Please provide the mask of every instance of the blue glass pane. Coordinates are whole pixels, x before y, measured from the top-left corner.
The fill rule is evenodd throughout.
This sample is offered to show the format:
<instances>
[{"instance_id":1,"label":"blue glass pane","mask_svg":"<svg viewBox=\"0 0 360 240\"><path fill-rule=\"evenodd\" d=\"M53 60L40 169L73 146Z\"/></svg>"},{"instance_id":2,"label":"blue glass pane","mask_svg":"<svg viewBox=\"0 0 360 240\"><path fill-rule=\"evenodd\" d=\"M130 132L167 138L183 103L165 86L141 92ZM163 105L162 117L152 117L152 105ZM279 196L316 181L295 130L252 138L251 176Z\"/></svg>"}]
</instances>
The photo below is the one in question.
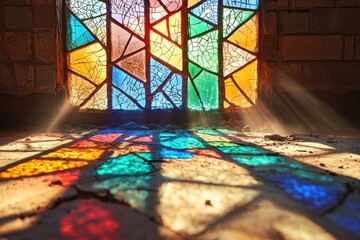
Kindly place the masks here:
<instances>
[{"instance_id":1,"label":"blue glass pane","mask_svg":"<svg viewBox=\"0 0 360 240\"><path fill-rule=\"evenodd\" d=\"M224 0L224 6L228 6L233 7L242 8L255 10L258 9L259 4L259 0Z\"/></svg>"},{"instance_id":2,"label":"blue glass pane","mask_svg":"<svg viewBox=\"0 0 360 240\"><path fill-rule=\"evenodd\" d=\"M205 1L200 5L191 10L192 13L199 17L209 21L215 24L218 24L218 0L207 0L209 1Z\"/></svg>"},{"instance_id":3,"label":"blue glass pane","mask_svg":"<svg viewBox=\"0 0 360 240\"><path fill-rule=\"evenodd\" d=\"M174 107L168 99L166 99L162 92L158 92L153 96L152 105L151 104L152 109L170 109L174 108Z\"/></svg>"},{"instance_id":4,"label":"blue glass pane","mask_svg":"<svg viewBox=\"0 0 360 240\"><path fill-rule=\"evenodd\" d=\"M171 70L166 66L151 58L150 63L150 70L151 76L150 85L151 91L152 93L161 85L171 72Z\"/></svg>"},{"instance_id":5,"label":"blue glass pane","mask_svg":"<svg viewBox=\"0 0 360 240\"><path fill-rule=\"evenodd\" d=\"M145 90L143 82L141 82L132 77L123 71L115 67L112 67L112 74L113 84L119 88L123 91L128 95L126 100L125 105L132 106L132 103L129 101L134 101L139 105L142 107L145 107ZM128 108L124 108L124 110L135 110L130 107ZM117 100L114 100L113 98L113 102ZM113 97L114 99L114 95L113 93ZM132 98L132 100L129 99Z\"/></svg>"},{"instance_id":6,"label":"blue glass pane","mask_svg":"<svg viewBox=\"0 0 360 240\"><path fill-rule=\"evenodd\" d=\"M182 76L178 74L173 74L168 82L164 85L163 90L170 98L172 102L177 106L175 107L181 108L182 104L182 89L183 83L182 85L183 79L182 81Z\"/></svg>"},{"instance_id":7,"label":"blue glass pane","mask_svg":"<svg viewBox=\"0 0 360 240\"><path fill-rule=\"evenodd\" d=\"M90 42L94 41L94 38L89 31L85 28L83 24L77 20L74 16L70 14L69 16L68 23L68 30L67 49L71 50L86 44Z\"/></svg>"}]
</instances>

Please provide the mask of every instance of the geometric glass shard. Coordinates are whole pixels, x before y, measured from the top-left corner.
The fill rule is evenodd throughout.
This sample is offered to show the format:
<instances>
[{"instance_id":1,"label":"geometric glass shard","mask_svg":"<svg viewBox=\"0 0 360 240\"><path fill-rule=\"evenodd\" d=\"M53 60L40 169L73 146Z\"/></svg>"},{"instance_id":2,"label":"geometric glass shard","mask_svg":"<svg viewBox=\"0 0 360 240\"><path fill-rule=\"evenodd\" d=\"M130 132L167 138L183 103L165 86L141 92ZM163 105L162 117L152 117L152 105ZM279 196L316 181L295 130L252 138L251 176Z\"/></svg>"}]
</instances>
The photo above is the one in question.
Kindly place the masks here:
<instances>
[{"instance_id":1,"label":"geometric glass shard","mask_svg":"<svg viewBox=\"0 0 360 240\"><path fill-rule=\"evenodd\" d=\"M259 0L223 0L223 5L226 6L237 8L249 9L256 10L258 9L259 5Z\"/></svg>"},{"instance_id":2,"label":"geometric glass shard","mask_svg":"<svg viewBox=\"0 0 360 240\"><path fill-rule=\"evenodd\" d=\"M189 37L193 37L197 35L201 34L212 29L214 26L210 24L191 14L189 14L189 20L188 20L190 28L188 29L189 33Z\"/></svg>"},{"instance_id":3,"label":"geometric glass shard","mask_svg":"<svg viewBox=\"0 0 360 240\"><path fill-rule=\"evenodd\" d=\"M257 20L257 16L254 16L248 21L235 31L228 39L231 42L251 52L256 52L257 50L257 28L256 24Z\"/></svg>"},{"instance_id":4,"label":"geometric glass shard","mask_svg":"<svg viewBox=\"0 0 360 240\"><path fill-rule=\"evenodd\" d=\"M248 11L233 9L228 8L224 8L223 13L224 17L223 18L223 24L224 28L223 33L223 37L226 38L230 33L249 19L254 13L254 11Z\"/></svg>"},{"instance_id":5,"label":"geometric glass shard","mask_svg":"<svg viewBox=\"0 0 360 240\"><path fill-rule=\"evenodd\" d=\"M208 1L203 1L202 4L199 5L191 10L192 13L198 17L203 19L214 24L218 24L218 0L206 0Z\"/></svg>"},{"instance_id":6,"label":"geometric glass shard","mask_svg":"<svg viewBox=\"0 0 360 240\"><path fill-rule=\"evenodd\" d=\"M103 15L96 18L89 19L87 20L83 20L84 23L92 33L96 36L98 40L106 45L106 35L107 37L106 30L106 15Z\"/></svg>"},{"instance_id":7,"label":"geometric glass shard","mask_svg":"<svg viewBox=\"0 0 360 240\"><path fill-rule=\"evenodd\" d=\"M223 54L224 62L223 66L224 76L226 76L231 73L250 62L256 58L256 56L234 45L227 42L224 42L223 47Z\"/></svg>"},{"instance_id":8,"label":"geometric glass shard","mask_svg":"<svg viewBox=\"0 0 360 240\"><path fill-rule=\"evenodd\" d=\"M238 106L244 108L252 106L256 102L257 76L257 61L254 61L235 73L225 80L225 96L224 107L227 108L232 105Z\"/></svg>"},{"instance_id":9,"label":"geometric glass shard","mask_svg":"<svg viewBox=\"0 0 360 240\"><path fill-rule=\"evenodd\" d=\"M218 40L218 31L214 30L203 35L199 37L195 37L189 40L188 47L188 56L190 60L198 64L202 67L212 72L217 73L219 69L219 65L218 60L219 59L218 52L219 43Z\"/></svg>"},{"instance_id":10,"label":"geometric glass shard","mask_svg":"<svg viewBox=\"0 0 360 240\"><path fill-rule=\"evenodd\" d=\"M93 83L98 84L102 83L106 78L106 52L103 48L100 43L94 43L82 48L77 49L74 51L70 52L69 57L69 69L93 82Z\"/></svg>"},{"instance_id":11,"label":"geometric glass shard","mask_svg":"<svg viewBox=\"0 0 360 240\"><path fill-rule=\"evenodd\" d=\"M91 42L94 41L94 38L89 31L85 28L83 24L76 19L73 15L69 15L68 24L68 36L67 49L70 50L74 49L81 46Z\"/></svg>"}]
</instances>

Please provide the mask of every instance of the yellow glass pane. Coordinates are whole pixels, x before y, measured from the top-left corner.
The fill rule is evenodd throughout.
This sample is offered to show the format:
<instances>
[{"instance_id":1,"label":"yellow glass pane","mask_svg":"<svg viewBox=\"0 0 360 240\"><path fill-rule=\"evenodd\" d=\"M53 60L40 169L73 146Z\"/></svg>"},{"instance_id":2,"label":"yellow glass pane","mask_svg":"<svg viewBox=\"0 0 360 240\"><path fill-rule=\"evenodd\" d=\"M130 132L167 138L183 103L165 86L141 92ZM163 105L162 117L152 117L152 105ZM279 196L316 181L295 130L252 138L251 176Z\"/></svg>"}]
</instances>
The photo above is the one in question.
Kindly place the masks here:
<instances>
[{"instance_id":1,"label":"yellow glass pane","mask_svg":"<svg viewBox=\"0 0 360 240\"><path fill-rule=\"evenodd\" d=\"M80 109L89 109L102 110L106 110L107 108L108 101L107 94L107 86L105 83L105 85L101 87L98 91L88 102L83 105Z\"/></svg>"},{"instance_id":2,"label":"yellow glass pane","mask_svg":"<svg viewBox=\"0 0 360 240\"><path fill-rule=\"evenodd\" d=\"M233 74L232 76L237 84L250 99L254 104L256 101L257 79L257 60L248 65L244 68ZM225 96L227 100L238 106L243 107L248 107L252 106L251 104L243 95L238 89L230 78L225 80ZM230 105L224 102L224 107L228 107Z\"/></svg>"},{"instance_id":3,"label":"yellow glass pane","mask_svg":"<svg viewBox=\"0 0 360 240\"><path fill-rule=\"evenodd\" d=\"M10 168L0 173L0 178L4 178L8 179L11 178L26 177L33 176L41 174L62 171L75 168L83 167L89 164L87 161L76 161L56 160L33 159L27 162L25 162Z\"/></svg>"},{"instance_id":4,"label":"yellow glass pane","mask_svg":"<svg viewBox=\"0 0 360 240\"><path fill-rule=\"evenodd\" d=\"M249 20L232 34L228 39L230 41L252 52L256 52L257 50L257 20L257 16L255 16Z\"/></svg>"},{"instance_id":5,"label":"yellow glass pane","mask_svg":"<svg viewBox=\"0 0 360 240\"><path fill-rule=\"evenodd\" d=\"M166 19L162 21L155 25L154 24L154 29L155 29L166 36L169 36L169 34L167 26L167 19Z\"/></svg>"},{"instance_id":6,"label":"yellow glass pane","mask_svg":"<svg viewBox=\"0 0 360 240\"><path fill-rule=\"evenodd\" d=\"M168 40L159 35L152 31L150 31L150 35L151 51L152 54L157 57L168 63L174 67L180 70L184 69L183 68L182 57L182 49L177 46Z\"/></svg>"},{"instance_id":7,"label":"yellow glass pane","mask_svg":"<svg viewBox=\"0 0 360 240\"><path fill-rule=\"evenodd\" d=\"M189 8L202 1L200 0L188 0L188 8Z\"/></svg>"},{"instance_id":8,"label":"yellow glass pane","mask_svg":"<svg viewBox=\"0 0 360 240\"><path fill-rule=\"evenodd\" d=\"M95 86L90 83L84 79L76 75L69 72L68 76L69 88L69 97L70 103L74 106L78 106L83 103L86 98L95 90Z\"/></svg>"},{"instance_id":9,"label":"yellow glass pane","mask_svg":"<svg viewBox=\"0 0 360 240\"><path fill-rule=\"evenodd\" d=\"M42 158L61 159L61 160L70 159L82 160L87 161L91 161L98 160L102 156L105 151L104 149L90 148L62 148L58 150L57 151L46 154L40 157Z\"/></svg>"},{"instance_id":10,"label":"yellow glass pane","mask_svg":"<svg viewBox=\"0 0 360 240\"><path fill-rule=\"evenodd\" d=\"M82 48L78 49L70 53L69 60L69 68L75 72L83 76L92 81L96 84L99 84L105 80L106 76L106 53L100 43L95 43Z\"/></svg>"},{"instance_id":11,"label":"yellow glass pane","mask_svg":"<svg viewBox=\"0 0 360 240\"><path fill-rule=\"evenodd\" d=\"M181 13L180 11L170 17L169 16L169 20L170 36L172 40L181 44Z\"/></svg>"}]
</instances>

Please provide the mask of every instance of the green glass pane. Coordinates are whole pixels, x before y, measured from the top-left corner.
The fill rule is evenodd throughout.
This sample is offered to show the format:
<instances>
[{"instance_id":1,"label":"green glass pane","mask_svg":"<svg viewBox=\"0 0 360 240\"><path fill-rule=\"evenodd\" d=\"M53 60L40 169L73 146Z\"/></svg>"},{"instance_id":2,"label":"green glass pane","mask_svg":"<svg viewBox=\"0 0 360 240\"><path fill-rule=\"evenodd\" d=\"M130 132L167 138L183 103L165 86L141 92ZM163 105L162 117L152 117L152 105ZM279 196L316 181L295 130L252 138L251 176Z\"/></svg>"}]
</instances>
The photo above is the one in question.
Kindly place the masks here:
<instances>
[{"instance_id":1,"label":"green glass pane","mask_svg":"<svg viewBox=\"0 0 360 240\"><path fill-rule=\"evenodd\" d=\"M213 27L213 26L190 14L189 15L188 19L189 25L189 30L188 28L189 33L189 37L193 37L200 34L212 29Z\"/></svg>"},{"instance_id":2,"label":"green glass pane","mask_svg":"<svg viewBox=\"0 0 360 240\"><path fill-rule=\"evenodd\" d=\"M188 70L191 77L192 78L194 78L202 69L190 62L188 65Z\"/></svg>"},{"instance_id":3,"label":"green glass pane","mask_svg":"<svg viewBox=\"0 0 360 240\"><path fill-rule=\"evenodd\" d=\"M202 110L202 105L199 99L197 94L196 93L192 83L191 82L190 78L188 81L188 107L189 109L198 110Z\"/></svg>"},{"instance_id":4,"label":"green glass pane","mask_svg":"<svg viewBox=\"0 0 360 240\"><path fill-rule=\"evenodd\" d=\"M202 67L212 72L217 73L219 69L218 58L218 30L214 30L202 36L193 38L188 41L188 56L190 60L196 63Z\"/></svg>"},{"instance_id":5,"label":"green glass pane","mask_svg":"<svg viewBox=\"0 0 360 240\"><path fill-rule=\"evenodd\" d=\"M247 11L235 9L228 8L224 8L223 13L223 37L225 38L230 35L233 31L247 21L254 13L254 11Z\"/></svg>"},{"instance_id":6,"label":"green glass pane","mask_svg":"<svg viewBox=\"0 0 360 240\"><path fill-rule=\"evenodd\" d=\"M218 76L214 74L210 73L206 71L202 71L199 75L194 81L196 87L199 93L202 102L204 106L205 110L218 109L219 104L218 103Z\"/></svg>"}]
</instances>

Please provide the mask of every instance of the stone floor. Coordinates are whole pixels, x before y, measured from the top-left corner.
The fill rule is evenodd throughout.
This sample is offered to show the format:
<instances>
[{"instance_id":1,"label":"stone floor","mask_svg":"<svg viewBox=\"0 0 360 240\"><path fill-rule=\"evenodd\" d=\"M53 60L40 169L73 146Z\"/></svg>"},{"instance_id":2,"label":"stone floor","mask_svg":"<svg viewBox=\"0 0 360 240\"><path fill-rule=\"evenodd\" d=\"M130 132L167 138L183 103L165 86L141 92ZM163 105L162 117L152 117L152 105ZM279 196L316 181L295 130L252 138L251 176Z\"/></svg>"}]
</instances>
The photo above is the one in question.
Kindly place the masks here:
<instances>
[{"instance_id":1,"label":"stone floor","mask_svg":"<svg viewBox=\"0 0 360 240\"><path fill-rule=\"evenodd\" d=\"M0 134L0 239L226 239L274 239L295 240L360 239L360 138L305 134L280 135L258 132L244 132L223 128L206 128L178 129L173 126L139 125L132 123L117 128L77 129L55 132L8 131Z\"/></svg>"}]
</instances>

